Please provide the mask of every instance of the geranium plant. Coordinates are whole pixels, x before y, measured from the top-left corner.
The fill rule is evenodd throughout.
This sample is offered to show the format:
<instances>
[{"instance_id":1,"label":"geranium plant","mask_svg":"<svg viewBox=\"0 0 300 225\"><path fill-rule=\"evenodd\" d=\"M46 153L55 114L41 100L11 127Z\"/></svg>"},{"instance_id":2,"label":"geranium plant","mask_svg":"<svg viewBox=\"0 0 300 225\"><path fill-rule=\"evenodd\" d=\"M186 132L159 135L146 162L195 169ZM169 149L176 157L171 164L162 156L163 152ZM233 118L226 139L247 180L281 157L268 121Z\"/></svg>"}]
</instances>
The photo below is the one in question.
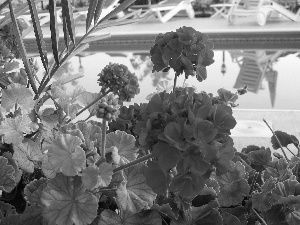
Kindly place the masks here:
<instances>
[{"instance_id":1,"label":"geranium plant","mask_svg":"<svg viewBox=\"0 0 300 225\"><path fill-rule=\"evenodd\" d=\"M269 148L251 146L235 150L230 131L237 125L232 113L239 95L246 93L246 87L234 93L220 88L217 96L203 92L197 92L193 87L177 87L176 78L184 73L186 78L194 75L202 82L206 77L206 67L213 63L212 45L207 36L189 27L182 27L175 31L159 35L150 51L154 71L174 69L174 81L173 88L153 94L148 103L123 106L123 101L129 101L140 91L137 78L126 66L114 63L109 64L99 72L99 93L91 93L79 88L69 92L63 86L77 77L77 75L52 81L53 77L62 65L75 54L87 48L87 42L103 37L88 37L95 30L113 25L131 22L127 17L111 22L105 20L130 5L133 1L125 1L110 14L98 22L102 2L91 1L87 19L87 34L75 44L74 22L69 0L62 1L65 50L58 52L55 1L50 1L49 7L54 61L50 66L45 49L34 1L30 0L21 7L30 7L41 60L46 74L41 81L37 78L35 64L28 59L11 1L5 2L1 7L9 5L14 35L18 45L17 49L22 57L24 69L19 69L19 63L4 41L1 46L1 99L0 188L1 192L0 213L0 224L33 225L78 225L149 224L153 225L242 224L299 224L300 205L299 201L300 187L298 174L299 166L299 141L295 136L279 131L273 131L272 143L274 149L281 149L283 155L275 153L273 159ZM91 113L85 121L73 122L85 110ZM44 102L50 98L53 102L53 107L44 107ZM291 151L292 157L288 158L285 150ZM89 28L93 19L96 25ZM297 151L290 149L291 144ZM101 121L92 120L96 117Z\"/></svg>"}]
</instances>

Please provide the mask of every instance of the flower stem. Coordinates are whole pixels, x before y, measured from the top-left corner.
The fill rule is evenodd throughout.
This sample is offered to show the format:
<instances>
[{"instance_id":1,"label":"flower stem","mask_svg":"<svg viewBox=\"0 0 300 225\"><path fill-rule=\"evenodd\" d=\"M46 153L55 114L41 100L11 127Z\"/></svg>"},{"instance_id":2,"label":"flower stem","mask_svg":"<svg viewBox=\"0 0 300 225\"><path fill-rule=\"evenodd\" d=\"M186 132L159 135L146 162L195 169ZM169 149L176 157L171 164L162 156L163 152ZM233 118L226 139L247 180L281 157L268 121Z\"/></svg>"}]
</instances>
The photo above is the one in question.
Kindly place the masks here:
<instances>
[{"instance_id":1,"label":"flower stem","mask_svg":"<svg viewBox=\"0 0 300 225\"><path fill-rule=\"evenodd\" d=\"M101 163L106 161L105 152L106 136L106 130L107 120L103 118L102 125L102 134L101 145L100 156L101 158L99 160Z\"/></svg>"},{"instance_id":2,"label":"flower stem","mask_svg":"<svg viewBox=\"0 0 300 225\"><path fill-rule=\"evenodd\" d=\"M76 114L76 116L80 115L82 113L96 103L102 98L108 94L110 91L111 93L111 89L108 90L103 94L98 97L93 101L90 103Z\"/></svg>"},{"instance_id":3,"label":"flower stem","mask_svg":"<svg viewBox=\"0 0 300 225\"><path fill-rule=\"evenodd\" d=\"M289 149L286 145L286 149L294 156L297 156Z\"/></svg>"},{"instance_id":4,"label":"flower stem","mask_svg":"<svg viewBox=\"0 0 300 225\"><path fill-rule=\"evenodd\" d=\"M255 211L256 210L252 208L252 210L261 221L264 225L268 225L267 224L263 218Z\"/></svg>"},{"instance_id":5,"label":"flower stem","mask_svg":"<svg viewBox=\"0 0 300 225\"><path fill-rule=\"evenodd\" d=\"M177 82L177 76L179 75L176 71L175 75L173 88L173 92L175 95L175 91Z\"/></svg>"},{"instance_id":6,"label":"flower stem","mask_svg":"<svg viewBox=\"0 0 300 225\"><path fill-rule=\"evenodd\" d=\"M289 160L280 142L278 138L273 130L269 125L265 119L263 119L263 120L266 124L273 134L279 145L281 149L284 156L289 163Z\"/></svg>"},{"instance_id":7,"label":"flower stem","mask_svg":"<svg viewBox=\"0 0 300 225\"><path fill-rule=\"evenodd\" d=\"M139 158L131 162L116 168L113 171L113 173L115 173L124 169L131 167L147 160L155 156L151 153L147 155Z\"/></svg>"}]
</instances>

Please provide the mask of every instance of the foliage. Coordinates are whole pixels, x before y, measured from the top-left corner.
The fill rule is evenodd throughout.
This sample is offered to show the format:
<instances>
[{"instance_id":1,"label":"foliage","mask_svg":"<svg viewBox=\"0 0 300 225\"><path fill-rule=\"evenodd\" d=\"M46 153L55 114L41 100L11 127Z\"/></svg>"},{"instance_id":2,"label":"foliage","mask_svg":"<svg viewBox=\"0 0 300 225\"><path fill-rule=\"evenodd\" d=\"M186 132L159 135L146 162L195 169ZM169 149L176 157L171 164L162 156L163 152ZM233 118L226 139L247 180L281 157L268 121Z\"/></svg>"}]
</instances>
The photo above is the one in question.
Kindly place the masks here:
<instances>
[{"instance_id":1,"label":"foliage","mask_svg":"<svg viewBox=\"0 0 300 225\"><path fill-rule=\"evenodd\" d=\"M232 110L239 96L247 92L247 86L234 93L221 88L216 96L203 92L197 92L191 87L176 87L176 77L184 72L186 77L195 74L200 82L206 78L206 67L213 63L212 45L207 36L189 27L183 27L174 32L159 35L150 51L154 70L159 71L171 68L175 71L173 88L169 88L166 82L160 82L158 91L151 96L148 103L123 106L123 101L130 101L139 91L138 78L123 65L110 63L99 74L99 93L90 93L77 86L71 93L65 90L64 85L78 76L66 77L51 83L61 68L70 58L88 47L88 36L101 27L121 25L125 18L111 22L106 20L134 2L127 0L100 21L101 3L91 0L86 23L87 32L82 40L75 39L75 24L70 0L63 1L63 31L65 49L58 53L56 13L54 1L49 4L51 37L54 60L52 65L48 62L39 21L34 21L34 29L45 73L41 83L36 78L35 64L27 58L26 49L22 42L22 30L19 30L15 14L22 14L29 6L33 21L36 16L35 2L31 0L15 9L10 0L4 4L10 6L10 15L0 23L2 29L7 24L14 28L15 36L24 67L20 69L15 56L2 41L0 76L1 89L0 160L0 189L2 193L0 205L0 224L44 225L133 224L165 225L226 224L299 224L300 202L299 166L300 162L299 142L296 137L281 131L274 131L271 140L274 149L282 149L284 156L278 153L272 157L271 149L252 145L236 151L230 132L237 125ZM286 157L284 148L288 150L291 144L299 151L290 158ZM87 110L91 115L84 121L74 122L78 115ZM41 107L48 98L55 104L50 108ZM94 116L101 118L101 122L88 120ZM93 19L95 25L90 28Z\"/></svg>"}]
</instances>

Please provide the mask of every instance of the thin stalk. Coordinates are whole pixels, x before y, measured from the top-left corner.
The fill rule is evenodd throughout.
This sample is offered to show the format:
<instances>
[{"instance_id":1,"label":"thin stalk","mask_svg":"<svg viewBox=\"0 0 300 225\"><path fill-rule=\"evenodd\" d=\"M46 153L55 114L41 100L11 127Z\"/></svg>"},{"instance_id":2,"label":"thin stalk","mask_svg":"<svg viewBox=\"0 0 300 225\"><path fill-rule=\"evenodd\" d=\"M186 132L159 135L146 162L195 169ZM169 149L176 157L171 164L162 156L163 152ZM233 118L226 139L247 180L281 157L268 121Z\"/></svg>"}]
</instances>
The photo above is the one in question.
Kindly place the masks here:
<instances>
[{"instance_id":1,"label":"thin stalk","mask_svg":"<svg viewBox=\"0 0 300 225\"><path fill-rule=\"evenodd\" d=\"M297 156L289 149L286 145L286 149L294 156Z\"/></svg>"},{"instance_id":2,"label":"thin stalk","mask_svg":"<svg viewBox=\"0 0 300 225\"><path fill-rule=\"evenodd\" d=\"M275 138L277 141L281 149L284 156L289 163L289 160L280 142L278 138L273 130L269 125L265 119L263 119L263 120L271 131L275 137Z\"/></svg>"},{"instance_id":3,"label":"thin stalk","mask_svg":"<svg viewBox=\"0 0 300 225\"><path fill-rule=\"evenodd\" d=\"M93 101L90 103L80 111L76 114L76 117L89 108L96 103L102 98L108 94L110 91L111 93L111 89L110 89L103 94L98 97Z\"/></svg>"},{"instance_id":4,"label":"thin stalk","mask_svg":"<svg viewBox=\"0 0 300 225\"><path fill-rule=\"evenodd\" d=\"M173 89L173 93L175 94L176 85L177 83L177 79L178 75L176 71L175 75Z\"/></svg>"},{"instance_id":5,"label":"thin stalk","mask_svg":"<svg viewBox=\"0 0 300 225\"><path fill-rule=\"evenodd\" d=\"M152 158L155 156L151 153L147 155L139 158L131 162L116 168L113 171L113 173L115 173L124 169L129 168L140 163L150 159L151 158Z\"/></svg>"},{"instance_id":6,"label":"thin stalk","mask_svg":"<svg viewBox=\"0 0 300 225\"><path fill-rule=\"evenodd\" d=\"M100 161L102 164L102 162L106 162L105 152L106 136L106 132L107 120L103 118L102 123L102 134L101 145L100 154L100 158L98 162Z\"/></svg>"},{"instance_id":7,"label":"thin stalk","mask_svg":"<svg viewBox=\"0 0 300 225\"><path fill-rule=\"evenodd\" d=\"M258 217L264 225L268 225L267 224L263 218L255 211L256 210L252 208L252 211L257 215L255 216L259 216Z\"/></svg>"}]
</instances>

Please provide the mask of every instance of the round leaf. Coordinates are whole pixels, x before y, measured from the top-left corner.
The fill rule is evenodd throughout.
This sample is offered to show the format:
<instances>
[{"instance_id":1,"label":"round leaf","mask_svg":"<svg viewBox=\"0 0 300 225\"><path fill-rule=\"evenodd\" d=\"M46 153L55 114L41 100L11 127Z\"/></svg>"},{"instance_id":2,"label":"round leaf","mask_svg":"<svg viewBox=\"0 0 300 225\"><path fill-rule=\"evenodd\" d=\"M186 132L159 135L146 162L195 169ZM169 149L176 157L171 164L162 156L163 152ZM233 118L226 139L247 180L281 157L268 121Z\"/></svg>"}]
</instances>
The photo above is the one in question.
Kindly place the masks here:
<instances>
[{"instance_id":1,"label":"round leaf","mask_svg":"<svg viewBox=\"0 0 300 225\"><path fill-rule=\"evenodd\" d=\"M40 150L40 146L35 142L29 139L25 139L27 140L23 142L18 144L19 145L13 145L14 153L13 155L14 157L17 161L20 168L25 171L29 173L33 173L34 171L34 162L32 161L38 161L42 158L42 154Z\"/></svg>"},{"instance_id":2,"label":"round leaf","mask_svg":"<svg viewBox=\"0 0 300 225\"><path fill-rule=\"evenodd\" d=\"M105 162L98 167L88 167L83 170L82 175L82 181L84 185L87 189L92 190L95 188L102 187L106 187L110 184L112 177L113 173L113 169L111 165Z\"/></svg>"},{"instance_id":3,"label":"round leaf","mask_svg":"<svg viewBox=\"0 0 300 225\"><path fill-rule=\"evenodd\" d=\"M40 178L42 179L36 180L36 179L27 184L24 189L24 193L29 204L33 204L42 205L40 201L40 196L41 198L42 191L47 185L47 183L48 179L44 178Z\"/></svg>"},{"instance_id":4,"label":"round leaf","mask_svg":"<svg viewBox=\"0 0 300 225\"><path fill-rule=\"evenodd\" d=\"M2 107L8 110L12 109L15 105L16 104L20 105L28 111L32 110L33 106L34 108L35 103L33 100L33 95L30 89L23 85L15 83L13 83L9 85L8 84L7 89L2 89L2 98L1 103Z\"/></svg>"},{"instance_id":5,"label":"round leaf","mask_svg":"<svg viewBox=\"0 0 300 225\"><path fill-rule=\"evenodd\" d=\"M52 166L52 169L57 172L61 172L67 176L73 176L78 174L85 165L86 158L84 150L80 146L82 142L80 138L67 134L62 134L59 138L55 139L52 143L48 153L48 159Z\"/></svg>"},{"instance_id":6,"label":"round leaf","mask_svg":"<svg viewBox=\"0 0 300 225\"><path fill-rule=\"evenodd\" d=\"M143 211L137 214L127 213L125 212L119 215L115 212L107 209L103 211L102 212L100 216L99 225L142 225L140 224L147 225L157 225L162 224L161 216L160 216L158 212L152 211L146 210L148 211Z\"/></svg>"},{"instance_id":7,"label":"round leaf","mask_svg":"<svg viewBox=\"0 0 300 225\"><path fill-rule=\"evenodd\" d=\"M47 220L49 224L66 225L88 225L95 219L97 215L98 203L98 199L91 193L86 191L80 177L67 177L61 174L49 181L49 182L42 192L41 201L43 205L43 217Z\"/></svg>"},{"instance_id":8,"label":"round leaf","mask_svg":"<svg viewBox=\"0 0 300 225\"><path fill-rule=\"evenodd\" d=\"M155 199L156 195L146 183L146 180L142 173L145 166L142 163L124 170L124 176L126 180L121 183L116 191L117 195L117 203L123 210L128 211L133 213L137 213L144 209L148 209L152 206Z\"/></svg>"},{"instance_id":9,"label":"round leaf","mask_svg":"<svg viewBox=\"0 0 300 225\"><path fill-rule=\"evenodd\" d=\"M128 134L125 132L117 130L117 131L109 133L106 136L106 148L108 148L112 149L111 147L115 146L118 150L118 154L122 157L120 158L125 158L130 161L132 161L136 159L137 157L137 152L140 150L136 147L135 146L135 141L136 141L133 135Z\"/></svg>"},{"instance_id":10,"label":"round leaf","mask_svg":"<svg viewBox=\"0 0 300 225\"><path fill-rule=\"evenodd\" d=\"M4 157L0 156L0 190L2 190L6 192L10 192L15 188L16 184L15 179L13 175L15 172L14 168L12 166L8 165L7 166L8 161L9 160Z\"/></svg>"},{"instance_id":11,"label":"round leaf","mask_svg":"<svg viewBox=\"0 0 300 225\"><path fill-rule=\"evenodd\" d=\"M220 187L220 193L218 197L218 199L220 203L222 206L226 206L237 205L241 203L244 198L244 196L246 196L249 194L250 188L247 181L248 180L242 179L241 180L235 181L230 184L225 185Z\"/></svg>"}]
</instances>

